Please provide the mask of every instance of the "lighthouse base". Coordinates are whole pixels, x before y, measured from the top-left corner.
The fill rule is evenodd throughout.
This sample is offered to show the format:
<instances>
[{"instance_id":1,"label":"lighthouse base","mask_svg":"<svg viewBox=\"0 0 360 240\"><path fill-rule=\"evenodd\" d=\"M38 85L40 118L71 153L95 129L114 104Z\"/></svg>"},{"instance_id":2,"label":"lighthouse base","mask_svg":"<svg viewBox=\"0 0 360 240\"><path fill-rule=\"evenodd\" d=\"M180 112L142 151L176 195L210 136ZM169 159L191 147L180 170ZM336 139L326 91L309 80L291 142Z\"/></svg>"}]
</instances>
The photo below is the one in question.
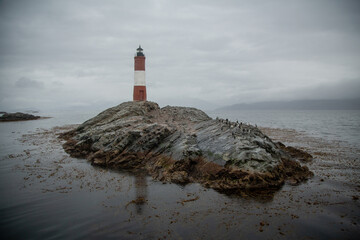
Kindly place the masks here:
<instances>
[{"instance_id":1,"label":"lighthouse base","mask_svg":"<svg viewBox=\"0 0 360 240\"><path fill-rule=\"evenodd\" d=\"M146 93L146 86L134 86L133 99L133 101L145 101L147 100Z\"/></svg>"}]
</instances>

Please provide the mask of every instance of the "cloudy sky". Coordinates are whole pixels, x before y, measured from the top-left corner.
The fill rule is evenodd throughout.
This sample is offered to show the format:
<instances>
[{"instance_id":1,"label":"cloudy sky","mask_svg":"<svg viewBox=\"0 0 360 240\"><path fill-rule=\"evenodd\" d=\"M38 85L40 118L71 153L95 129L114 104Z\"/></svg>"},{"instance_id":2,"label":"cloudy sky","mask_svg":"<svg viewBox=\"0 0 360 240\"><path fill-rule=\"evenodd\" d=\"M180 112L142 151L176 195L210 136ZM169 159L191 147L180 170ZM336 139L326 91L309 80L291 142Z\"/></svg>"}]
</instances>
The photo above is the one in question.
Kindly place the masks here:
<instances>
[{"instance_id":1,"label":"cloudy sky","mask_svg":"<svg viewBox=\"0 0 360 240\"><path fill-rule=\"evenodd\" d=\"M25 109L53 109L75 107L83 108L115 105L132 99L133 75L133 58L139 43L143 47L146 58L146 75L148 99L164 105L188 105L209 109L236 103L305 99L335 99L360 97L360 1L340 0L320 0L246 1L232 0L180 1L152 0L146 1L96 0L0 0L0 110Z\"/></svg>"}]
</instances>

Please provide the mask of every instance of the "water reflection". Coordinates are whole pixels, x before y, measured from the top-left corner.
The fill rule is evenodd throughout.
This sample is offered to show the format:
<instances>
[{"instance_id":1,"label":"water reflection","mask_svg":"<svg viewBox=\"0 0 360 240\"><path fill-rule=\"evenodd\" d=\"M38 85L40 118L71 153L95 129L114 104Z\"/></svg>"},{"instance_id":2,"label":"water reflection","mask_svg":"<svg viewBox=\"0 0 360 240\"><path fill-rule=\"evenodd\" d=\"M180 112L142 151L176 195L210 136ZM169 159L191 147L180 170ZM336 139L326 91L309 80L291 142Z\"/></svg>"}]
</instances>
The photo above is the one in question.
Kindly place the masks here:
<instances>
[{"instance_id":1,"label":"water reflection","mask_svg":"<svg viewBox=\"0 0 360 240\"><path fill-rule=\"evenodd\" d=\"M136 199L135 202L136 212L141 215L145 206L146 205L144 205L147 200L147 182L146 173L142 172L141 172L136 175L135 176Z\"/></svg>"}]
</instances>

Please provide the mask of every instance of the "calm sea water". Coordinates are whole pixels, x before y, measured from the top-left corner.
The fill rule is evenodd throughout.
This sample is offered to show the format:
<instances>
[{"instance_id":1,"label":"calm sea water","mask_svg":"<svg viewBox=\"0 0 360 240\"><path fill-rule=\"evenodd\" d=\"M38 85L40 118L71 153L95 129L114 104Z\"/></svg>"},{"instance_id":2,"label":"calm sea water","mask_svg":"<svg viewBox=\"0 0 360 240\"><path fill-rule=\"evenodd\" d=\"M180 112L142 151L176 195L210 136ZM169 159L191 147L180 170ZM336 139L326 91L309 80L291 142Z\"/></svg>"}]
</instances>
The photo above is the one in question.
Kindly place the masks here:
<instances>
[{"instance_id":1,"label":"calm sea water","mask_svg":"<svg viewBox=\"0 0 360 240\"><path fill-rule=\"evenodd\" d=\"M282 110L244 110L240 111L207 112L209 115L214 118L218 116L222 118L228 118L229 120L246 122L263 127L280 128L294 129L300 132L304 132L309 135L322 138L331 141L339 141L345 144L349 144L357 148L360 148L360 110L304 110L300 111Z\"/></svg>"},{"instance_id":2,"label":"calm sea water","mask_svg":"<svg viewBox=\"0 0 360 240\"><path fill-rule=\"evenodd\" d=\"M83 122L92 117L96 116L99 112L91 112L69 111L63 111L59 112L53 112L39 113L33 114L47 117L51 117L51 118L33 121L6 122L0 122L0 156L5 156L12 153L23 150L22 144L18 139L24 134L31 133L37 130L44 129L50 129L53 127L74 124L79 124Z\"/></svg>"},{"instance_id":3,"label":"calm sea water","mask_svg":"<svg viewBox=\"0 0 360 240\"><path fill-rule=\"evenodd\" d=\"M33 121L0 123L0 239L233 239L237 238L256 239L280 239L284 237L297 239L305 237L320 239L342 238L351 239L359 234L359 206L353 204L350 193L335 195L340 191L347 191L341 183L327 183L320 185L320 180L316 177L308 182L296 187L286 185L270 200L243 199L235 196L227 196L210 189L206 189L198 184L180 185L157 182L141 174L134 175L124 172L105 170L91 166L86 160L70 158L62 149L61 144L53 134L43 132L57 126L81 123L97 114L97 112L64 112L39 113L53 118ZM238 112L208 112L209 116L227 118L266 127L281 128L291 128L318 137L359 147L360 119L360 111L240 111ZM333 205L306 204L316 198L320 202L332 201ZM140 203L135 202L139 197L146 200ZM336 189L333 195L328 192ZM347 204L338 206L338 202Z\"/></svg>"}]
</instances>

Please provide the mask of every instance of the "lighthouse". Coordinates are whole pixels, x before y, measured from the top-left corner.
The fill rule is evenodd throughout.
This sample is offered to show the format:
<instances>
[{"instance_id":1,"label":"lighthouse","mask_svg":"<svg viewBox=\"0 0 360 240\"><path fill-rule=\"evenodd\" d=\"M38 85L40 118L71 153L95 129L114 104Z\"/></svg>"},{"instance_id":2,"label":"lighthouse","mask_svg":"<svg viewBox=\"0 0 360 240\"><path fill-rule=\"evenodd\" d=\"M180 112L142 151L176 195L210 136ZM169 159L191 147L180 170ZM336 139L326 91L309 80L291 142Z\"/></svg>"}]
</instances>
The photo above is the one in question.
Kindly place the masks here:
<instances>
[{"instance_id":1,"label":"lighthouse","mask_svg":"<svg viewBox=\"0 0 360 240\"><path fill-rule=\"evenodd\" d=\"M145 72L145 55L143 54L143 50L139 44L139 48L137 48L136 56L134 58L134 71L135 69L134 76L134 84L133 101L145 101L147 100L146 93Z\"/></svg>"}]
</instances>

